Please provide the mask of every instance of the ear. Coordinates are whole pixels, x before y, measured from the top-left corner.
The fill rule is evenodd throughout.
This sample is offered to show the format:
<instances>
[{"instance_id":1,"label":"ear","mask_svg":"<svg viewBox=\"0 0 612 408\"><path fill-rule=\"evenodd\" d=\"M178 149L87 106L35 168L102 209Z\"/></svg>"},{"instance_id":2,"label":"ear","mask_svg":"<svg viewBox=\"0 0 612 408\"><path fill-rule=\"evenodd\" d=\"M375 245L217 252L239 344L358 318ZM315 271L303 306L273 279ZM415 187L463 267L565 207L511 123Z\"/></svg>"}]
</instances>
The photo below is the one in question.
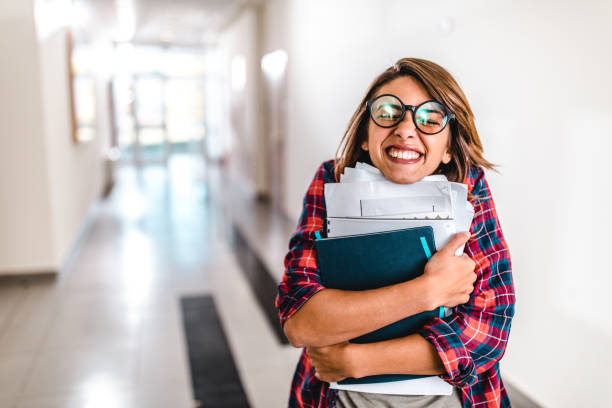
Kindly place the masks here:
<instances>
[{"instance_id":1,"label":"ear","mask_svg":"<svg viewBox=\"0 0 612 408\"><path fill-rule=\"evenodd\" d=\"M368 147L368 142L369 141L365 140L363 141L361 146L362 150L367 151L368 151L369 145Z\"/></svg>"},{"instance_id":2,"label":"ear","mask_svg":"<svg viewBox=\"0 0 612 408\"><path fill-rule=\"evenodd\" d=\"M442 161L444 164L448 164L452 158L450 153L447 149L444 153L442 160Z\"/></svg>"}]
</instances>

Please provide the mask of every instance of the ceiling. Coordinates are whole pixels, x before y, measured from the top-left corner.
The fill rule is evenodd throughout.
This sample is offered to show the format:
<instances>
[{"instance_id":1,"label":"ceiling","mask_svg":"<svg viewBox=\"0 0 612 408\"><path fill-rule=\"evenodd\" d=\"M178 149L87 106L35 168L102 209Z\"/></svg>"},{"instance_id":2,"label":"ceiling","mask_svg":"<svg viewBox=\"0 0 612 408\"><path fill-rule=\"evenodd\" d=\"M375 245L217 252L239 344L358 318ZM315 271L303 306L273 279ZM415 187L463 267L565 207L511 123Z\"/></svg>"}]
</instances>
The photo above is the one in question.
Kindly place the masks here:
<instances>
[{"instance_id":1,"label":"ceiling","mask_svg":"<svg viewBox=\"0 0 612 408\"><path fill-rule=\"evenodd\" d=\"M261 4L263 0L73 0L73 29L75 41L79 43L99 40L116 41L127 41L135 43L170 45L190 47L200 47L214 43L216 36L236 18L246 6Z\"/></svg>"}]
</instances>

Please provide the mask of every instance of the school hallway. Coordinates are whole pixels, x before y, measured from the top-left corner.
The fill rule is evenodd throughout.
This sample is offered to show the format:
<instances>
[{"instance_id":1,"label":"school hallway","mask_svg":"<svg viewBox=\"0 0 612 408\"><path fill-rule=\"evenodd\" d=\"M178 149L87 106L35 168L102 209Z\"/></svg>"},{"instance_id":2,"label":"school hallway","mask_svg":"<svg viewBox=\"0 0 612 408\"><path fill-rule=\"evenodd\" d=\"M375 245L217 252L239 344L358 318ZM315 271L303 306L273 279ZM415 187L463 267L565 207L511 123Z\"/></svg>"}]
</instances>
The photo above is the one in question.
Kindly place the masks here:
<instances>
[{"instance_id":1,"label":"school hallway","mask_svg":"<svg viewBox=\"0 0 612 408\"><path fill-rule=\"evenodd\" d=\"M465 324L467 338L458 336L448 353L468 351L468 362L481 371L501 350L500 372L514 408L608 407L601 390L612 388L612 357L604 352L612 343L611 319L602 318L612 280L607 257L612 219L604 214L612 195L608 187L612 82L608 73L612 58L595 39L611 38L612 4L608 1L495 3L472 0L463 3L356 0L4 0L0 2L0 268L0 408L287 408L291 384L302 350L289 345L280 325L274 301L284 273L284 258L303 209L304 197L320 163L340 157L343 135L355 130L354 153L367 162L378 153L406 162L409 154L384 143L398 135L397 126L412 123L422 145L410 161L429 154L430 143L443 151L442 135L457 143L457 123L471 122L484 158L499 167L483 171L495 204L491 215L498 221L512 258L503 296L517 310L511 319L487 298ZM461 108L429 90L411 102L400 93L421 85L415 80L388 95L377 90L365 101L372 79L404 60L439 63L457 82L470 106ZM388 101L403 112L391 126L375 126L372 105ZM423 131L415 117L434 108L445 114L437 132ZM501 401L497 392L482 392L480 397L494 407ZM310 199L325 198L322 182L311 191ZM350 121L353 115L376 132ZM324 219L311 214L311 226ZM377 182L392 180L382 171ZM379 146L368 150L371 136ZM442 90L451 82L447 77L439 85Z\"/></svg>"}]
</instances>

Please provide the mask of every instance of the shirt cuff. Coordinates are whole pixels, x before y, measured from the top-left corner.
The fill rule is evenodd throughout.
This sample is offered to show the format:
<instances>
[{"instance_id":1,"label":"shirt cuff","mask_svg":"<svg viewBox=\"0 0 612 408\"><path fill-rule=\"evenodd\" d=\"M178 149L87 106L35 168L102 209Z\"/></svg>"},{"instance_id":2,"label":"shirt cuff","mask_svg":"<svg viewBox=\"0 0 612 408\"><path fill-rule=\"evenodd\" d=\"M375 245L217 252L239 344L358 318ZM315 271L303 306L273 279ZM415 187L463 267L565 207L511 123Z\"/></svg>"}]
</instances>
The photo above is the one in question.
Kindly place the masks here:
<instances>
[{"instance_id":1,"label":"shirt cuff","mask_svg":"<svg viewBox=\"0 0 612 408\"><path fill-rule=\"evenodd\" d=\"M282 328L286 321L292 316L314 295L325 288L319 284L313 283L314 284L301 285L293 290L291 294L284 295L286 296L279 308L279 315L281 326Z\"/></svg>"},{"instance_id":2,"label":"shirt cuff","mask_svg":"<svg viewBox=\"0 0 612 408\"><path fill-rule=\"evenodd\" d=\"M473 383L477 380L474 363L469 352L458 335L453 329L445 320L438 318L434 318L416 332L421 335L434 346L445 368L446 374L439 376L451 385L462 388ZM449 316L448 319L454 318Z\"/></svg>"}]
</instances>

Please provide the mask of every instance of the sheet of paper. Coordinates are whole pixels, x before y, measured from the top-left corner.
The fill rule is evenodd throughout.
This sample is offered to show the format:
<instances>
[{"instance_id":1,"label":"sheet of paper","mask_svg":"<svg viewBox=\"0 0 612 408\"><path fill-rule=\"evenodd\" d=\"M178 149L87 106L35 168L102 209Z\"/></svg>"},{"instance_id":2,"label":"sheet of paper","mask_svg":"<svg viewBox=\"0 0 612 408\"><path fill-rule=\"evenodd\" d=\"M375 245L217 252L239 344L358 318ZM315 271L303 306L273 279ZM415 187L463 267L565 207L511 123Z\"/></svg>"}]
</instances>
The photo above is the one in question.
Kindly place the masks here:
<instances>
[{"instance_id":1,"label":"sheet of paper","mask_svg":"<svg viewBox=\"0 0 612 408\"><path fill-rule=\"evenodd\" d=\"M401 216L404 218L426 218L424 219L437 218L450 219L452 211L444 211L445 209L452 208L450 197L444 196L424 196L420 197L403 197L360 200L361 214L362 217L371 217L382 216L380 217Z\"/></svg>"},{"instance_id":2,"label":"sheet of paper","mask_svg":"<svg viewBox=\"0 0 612 408\"><path fill-rule=\"evenodd\" d=\"M377 174L373 172L369 171L361 170L356 169L347 167L344 171L340 178L340 183L347 183L369 181L377 181L384 180L384 176L380 172Z\"/></svg>"},{"instance_id":3,"label":"sheet of paper","mask_svg":"<svg viewBox=\"0 0 612 408\"><path fill-rule=\"evenodd\" d=\"M432 218L454 218L451 188L449 181L437 181L419 182L411 184L397 184L386 180L345 183L327 183L324 187L327 215L331 217L362 217L361 200L377 200L401 198L407 202L416 197L435 197L439 205L434 212L429 211L416 215L412 213L405 215L410 217L425 218L426 216ZM382 210L384 214L384 201L381 201ZM407 213L411 207L406 207Z\"/></svg>"},{"instance_id":4,"label":"sheet of paper","mask_svg":"<svg viewBox=\"0 0 612 408\"><path fill-rule=\"evenodd\" d=\"M456 223L456 231L458 232L469 231L474 213L473 207L467 199L467 185L460 183L451 182L450 185L453 197L453 207Z\"/></svg>"},{"instance_id":5,"label":"sheet of paper","mask_svg":"<svg viewBox=\"0 0 612 408\"><path fill-rule=\"evenodd\" d=\"M408 187L387 181L379 170L375 167L366 163L358 162L354 168L346 167L341 179L353 184L349 187L325 187L331 192L325 196L328 209L328 217L375 217L399 219L418 219L452 218L456 220L456 232L468 231L474 214L473 208L467 200L467 186L462 183L449 182L450 195L438 195L422 196L420 185L429 182L441 182L448 181L444 175L434 175L425 177L419 182ZM370 188L370 194L387 191L388 186L403 186L408 192L408 196L399 196L391 192L388 196L369 198L365 196L360 198L360 192L369 187L358 183L382 181L380 188ZM448 197L450 196L451 208L450 214L447 210L448 206ZM359 198L359 214L356 210L357 205L356 198ZM435 211L425 211L431 207ZM336 195L336 189L342 190ZM443 204L439 200L444 200Z\"/></svg>"},{"instance_id":6,"label":"sheet of paper","mask_svg":"<svg viewBox=\"0 0 612 408\"><path fill-rule=\"evenodd\" d=\"M361 162L357 162L354 168L349 167L345 168L345 173L347 169L355 170L358 172L367 172L377 177L377 179L384 180L385 178L383 174L381 173L379 169L369 164ZM447 181L446 175L430 175L432 176L427 176L422 179L422 181Z\"/></svg>"},{"instance_id":7,"label":"sheet of paper","mask_svg":"<svg viewBox=\"0 0 612 408\"><path fill-rule=\"evenodd\" d=\"M330 383L330 388L363 392L398 395L450 395L452 392L452 386L438 377L428 377L409 380L371 384L360 384L344 385L334 382Z\"/></svg>"},{"instance_id":8,"label":"sheet of paper","mask_svg":"<svg viewBox=\"0 0 612 408\"><path fill-rule=\"evenodd\" d=\"M384 177L378 168L369 164L361 162L357 162L354 168L361 171L365 171L374 174L378 175L381 179L384 179Z\"/></svg>"}]
</instances>

